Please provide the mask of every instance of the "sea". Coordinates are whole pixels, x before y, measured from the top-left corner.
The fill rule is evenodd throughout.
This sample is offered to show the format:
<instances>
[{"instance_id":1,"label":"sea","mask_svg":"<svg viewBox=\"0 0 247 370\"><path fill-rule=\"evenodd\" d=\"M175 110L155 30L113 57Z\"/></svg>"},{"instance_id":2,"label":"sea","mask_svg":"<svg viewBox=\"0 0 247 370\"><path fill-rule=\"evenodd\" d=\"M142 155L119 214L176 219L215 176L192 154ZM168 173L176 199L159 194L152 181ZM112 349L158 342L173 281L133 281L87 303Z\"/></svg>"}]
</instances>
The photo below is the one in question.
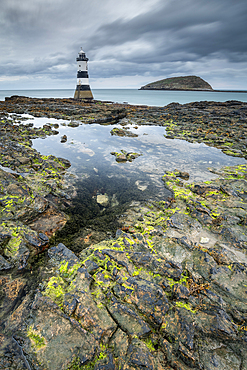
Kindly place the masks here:
<instances>
[{"instance_id":1,"label":"sea","mask_svg":"<svg viewBox=\"0 0 247 370\"><path fill-rule=\"evenodd\" d=\"M92 89L95 100L109 101L121 103L127 103L135 105L164 106L173 102L177 102L181 104L197 101L218 101L223 102L231 100L237 100L247 102L247 92L217 91L218 92L204 91L159 91L149 90L127 89ZM74 94L74 89L48 89L46 90L0 90L0 100L5 100L5 97L9 97L15 95L39 98L72 98Z\"/></svg>"}]
</instances>

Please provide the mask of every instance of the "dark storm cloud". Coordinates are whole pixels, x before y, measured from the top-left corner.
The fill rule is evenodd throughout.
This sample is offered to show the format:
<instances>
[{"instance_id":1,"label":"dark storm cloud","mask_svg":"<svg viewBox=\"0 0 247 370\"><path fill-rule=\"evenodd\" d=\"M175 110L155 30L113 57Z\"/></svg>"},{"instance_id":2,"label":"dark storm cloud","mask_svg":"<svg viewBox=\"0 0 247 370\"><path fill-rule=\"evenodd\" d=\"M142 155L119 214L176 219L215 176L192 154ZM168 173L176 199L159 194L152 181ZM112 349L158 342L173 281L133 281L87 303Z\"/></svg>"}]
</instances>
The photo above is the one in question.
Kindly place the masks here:
<instances>
[{"instance_id":1,"label":"dark storm cloud","mask_svg":"<svg viewBox=\"0 0 247 370\"><path fill-rule=\"evenodd\" d=\"M140 58L135 58L136 62L157 62L157 57L166 55L166 56L178 51L187 54L193 53L195 58L204 56L221 51L228 55L228 59L235 58L234 54L237 53L238 57L242 54L246 54L247 8L247 1L217 0L172 0L167 2L162 1L150 12L146 14L142 14L130 20L119 19L111 23L101 26L88 42L88 48L96 51L104 46L121 45L125 43L144 39L148 42L152 42L153 48L153 53ZM109 56L114 55L113 51Z\"/></svg>"}]
</instances>

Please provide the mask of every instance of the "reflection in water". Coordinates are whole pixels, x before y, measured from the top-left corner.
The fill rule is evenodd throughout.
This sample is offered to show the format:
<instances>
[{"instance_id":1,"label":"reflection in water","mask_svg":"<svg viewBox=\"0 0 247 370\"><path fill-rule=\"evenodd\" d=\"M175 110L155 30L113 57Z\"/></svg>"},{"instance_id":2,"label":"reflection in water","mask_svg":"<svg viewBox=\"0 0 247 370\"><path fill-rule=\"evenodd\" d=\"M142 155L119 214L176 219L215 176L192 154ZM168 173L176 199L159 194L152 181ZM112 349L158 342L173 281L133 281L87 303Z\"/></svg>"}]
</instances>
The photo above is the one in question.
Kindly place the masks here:
<instances>
[{"instance_id":1,"label":"reflection in water","mask_svg":"<svg viewBox=\"0 0 247 370\"><path fill-rule=\"evenodd\" d=\"M206 169L209 167L221 167L225 165L232 165L246 163L245 159L227 156L218 149L210 147L202 143L190 143L183 140L174 139L174 140L164 138L165 131L165 127L153 126L144 126L128 125L130 131L138 135L138 137L125 137L111 136L110 131L115 127L122 127L119 125L111 125L105 126L97 124L80 124L80 126L75 128L68 127L63 125L67 121L42 118L35 118L31 120L37 127L46 123L60 123L59 135L48 137L45 139L37 139L33 141L33 146L39 151L45 154L51 154L69 159L72 164L72 171L83 174L90 174L95 167L100 173L111 175L121 174L125 176L131 173L135 173L137 180L141 180L145 173L149 175L150 179L154 179L155 175L160 179L166 170L173 170L176 168L190 173L190 180L207 180L215 176ZM114 157L109 153L114 152L119 152L122 150L129 152L135 152L143 154L132 162L120 163L116 163ZM62 135L67 135L67 143L61 143L60 141Z\"/></svg>"}]
</instances>

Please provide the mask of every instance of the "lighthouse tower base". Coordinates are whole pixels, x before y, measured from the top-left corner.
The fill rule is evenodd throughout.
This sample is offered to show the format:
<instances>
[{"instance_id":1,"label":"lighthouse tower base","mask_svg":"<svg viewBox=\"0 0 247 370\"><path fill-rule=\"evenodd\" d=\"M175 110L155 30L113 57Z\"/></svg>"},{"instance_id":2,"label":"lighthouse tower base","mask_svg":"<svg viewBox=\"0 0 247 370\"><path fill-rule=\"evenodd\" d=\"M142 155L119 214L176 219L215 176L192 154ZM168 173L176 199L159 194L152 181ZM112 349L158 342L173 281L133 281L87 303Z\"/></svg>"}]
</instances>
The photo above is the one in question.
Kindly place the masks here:
<instances>
[{"instance_id":1,"label":"lighthouse tower base","mask_svg":"<svg viewBox=\"0 0 247 370\"><path fill-rule=\"evenodd\" d=\"M89 87L89 90L81 90L80 87L77 86L77 87L74 94L74 99L93 99L93 95Z\"/></svg>"}]
</instances>

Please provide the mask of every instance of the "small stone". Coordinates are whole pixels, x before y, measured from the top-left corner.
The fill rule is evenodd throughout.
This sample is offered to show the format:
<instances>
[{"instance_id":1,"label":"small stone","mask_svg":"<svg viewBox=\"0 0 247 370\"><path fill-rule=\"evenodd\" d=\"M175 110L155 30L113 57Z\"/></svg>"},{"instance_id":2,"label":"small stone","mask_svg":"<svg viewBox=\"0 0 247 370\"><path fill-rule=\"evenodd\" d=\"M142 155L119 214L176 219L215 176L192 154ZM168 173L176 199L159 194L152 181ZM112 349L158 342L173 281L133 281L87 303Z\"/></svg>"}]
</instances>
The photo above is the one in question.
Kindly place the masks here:
<instances>
[{"instance_id":1,"label":"small stone","mask_svg":"<svg viewBox=\"0 0 247 370\"><path fill-rule=\"evenodd\" d=\"M126 162L127 160L126 155L122 154L121 153L118 157L117 155L116 161L119 162Z\"/></svg>"},{"instance_id":2,"label":"small stone","mask_svg":"<svg viewBox=\"0 0 247 370\"><path fill-rule=\"evenodd\" d=\"M206 237L201 237L200 242L202 244L207 244L208 243L210 239Z\"/></svg>"},{"instance_id":3,"label":"small stone","mask_svg":"<svg viewBox=\"0 0 247 370\"><path fill-rule=\"evenodd\" d=\"M67 135L63 135L61 138L61 143L63 143L67 141Z\"/></svg>"},{"instance_id":4,"label":"small stone","mask_svg":"<svg viewBox=\"0 0 247 370\"><path fill-rule=\"evenodd\" d=\"M67 125L70 127L78 127L79 125L79 123L74 121L72 121Z\"/></svg>"},{"instance_id":5,"label":"small stone","mask_svg":"<svg viewBox=\"0 0 247 370\"><path fill-rule=\"evenodd\" d=\"M48 242L49 240L49 238L47 237L48 236L43 233L39 233L38 235L41 240L45 242Z\"/></svg>"},{"instance_id":6,"label":"small stone","mask_svg":"<svg viewBox=\"0 0 247 370\"><path fill-rule=\"evenodd\" d=\"M172 288L172 291L175 298L179 300L182 299L188 299L188 298L190 294L188 288L181 284L174 284Z\"/></svg>"},{"instance_id":7,"label":"small stone","mask_svg":"<svg viewBox=\"0 0 247 370\"><path fill-rule=\"evenodd\" d=\"M109 198L107 194L99 194L96 199L97 203L104 207L106 207L109 203Z\"/></svg>"}]
</instances>

